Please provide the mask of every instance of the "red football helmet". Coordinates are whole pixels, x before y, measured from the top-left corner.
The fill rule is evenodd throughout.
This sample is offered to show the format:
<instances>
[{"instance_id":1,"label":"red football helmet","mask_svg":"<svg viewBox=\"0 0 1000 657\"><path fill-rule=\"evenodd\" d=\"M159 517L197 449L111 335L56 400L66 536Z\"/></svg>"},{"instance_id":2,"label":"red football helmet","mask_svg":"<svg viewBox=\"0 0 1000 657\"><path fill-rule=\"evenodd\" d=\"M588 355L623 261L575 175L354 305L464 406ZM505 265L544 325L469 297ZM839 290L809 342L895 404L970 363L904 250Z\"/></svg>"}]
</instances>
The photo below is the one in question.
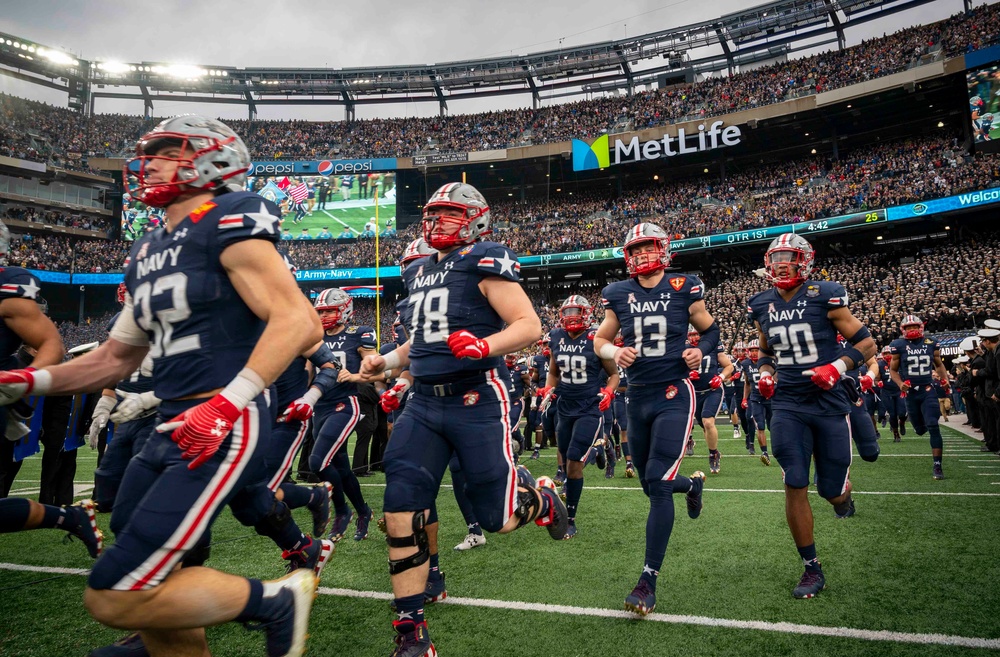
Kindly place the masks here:
<instances>
[{"instance_id":1,"label":"red football helmet","mask_svg":"<svg viewBox=\"0 0 1000 657\"><path fill-rule=\"evenodd\" d=\"M904 317L900 324L900 329L905 339L910 340L915 340L923 338L924 332L924 323L919 317L911 314Z\"/></svg>"},{"instance_id":2,"label":"red football helmet","mask_svg":"<svg viewBox=\"0 0 1000 657\"><path fill-rule=\"evenodd\" d=\"M628 273L631 277L650 274L666 268L670 264L671 258L669 251L670 238L663 229L653 223L640 223L629 230L624 243L623 252ZM632 248L651 242L655 248L654 252L631 255Z\"/></svg>"},{"instance_id":3,"label":"red football helmet","mask_svg":"<svg viewBox=\"0 0 1000 657\"><path fill-rule=\"evenodd\" d=\"M509 368L513 368L516 364L517 358L517 353L511 353L504 356L506 366Z\"/></svg>"},{"instance_id":4,"label":"red football helmet","mask_svg":"<svg viewBox=\"0 0 1000 657\"><path fill-rule=\"evenodd\" d=\"M437 190L428 201L423 210L423 235L426 242L431 248L439 250L459 245L473 244L481 237L490 233L490 210L484 197L474 186L463 183L448 183ZM459 211L462 216L444 215L439 211L446 208Z\"/></svg>"},{"instance_id":5,"label":"red football helmet","mask_svg":"<svg viewBox=\"0 0 1000 657\"><path fill-rule=\"evenodd\" d=\"M317 311L331 311L327 313L321 313L320 318L324 330L329 330L341 325L346 325L353 314L353 298L346 292L339 288L330 288L322 291L317 297L314 306Z\"/></svg>"},{"instance_id":6,"label":"red football helmet","mask_svg":"<svg viewBox=\"0 0 1000 657\"><path fill-rule=\"evenodd\" d=\"M537 343L541 348L541 354L547 358L550 357L551 353L549 346L550 342L549 334L546 333Z\"/></svg>"},{"instance_id":7,"label":"red football helmet","mask_svg":"<svg viewBox=\"0 0 1000 657\"><path fill-rule=\"evenodd\" d=\"M127 190L134 198L151 207L167 207L188 189L214 191L232 183L242 188L251 164L250 155L244 143L234 131L219 120L188 114L167 118L138 140L135 150L136 156L126 162L123 172L123 180ZM151 182L149 168L152 162L158 162L157 166L170 162L176 163L176 168L170 180ZM173 158L158 154L168 147L178 147L181 153Z\"/></svg>"},{"instance_id":8,"label":"red football helmet","mask_svg":"<svg viewBox=\"0 0 1000 657\"><path fill-rule=\"evenodd\" d=\"M694 326L689 323L688 328L687 339L689 344L693 347L698 345L700 341L700 334Z\"/></svg>"},{"instance_id":9,"label":"red football helmet","mask_svg":"<svg viewBox=\"0 0 1000 657\"><path fill-rule=\"evenodd\" d=\"M624 339L620 331L615 337L613 341L614 346L619 347L624 347Z\"/></svg>"},{"instance_id":10,"label":"red football helmet","mask_svg":"<svg viewBox=\"0 0 1000 657\"><path fill-rule=\"evenodd\" d=\"M810 243L801 235L788 233L780 236L771 242L765 254L765 278L777 288L786 290L795 288L803 283L812 273L815 256L814 250ZM787 267L779 267L775 265L790 265ZM794 273L788 271L794 267Z\"/></svg>"},{"instance_id":11,"label":"red football helmet","mask_svg":"<svg viewBox=\"0 0 1000 657\"><path fill-rule=\"evenodd\" d=\"M759 340L755 339L751 340L747 348L749 358L752 362L756 363L759 358Z\"/></svg>"},{"instance_id":12,"label":"red football helmet","mask_svg":"<svg viewBox=\"0 0 1000 657\"><path fill-rule=\"evenodd\" d=\"M737 360L741 360L746 357L746 347L745 343L741 341L737 341L733 348L733 355Z\"/></svg>"},{"instance_id":13,"label":"red football helmet","mask_svg":"<svg viewBox=\"0 0 1000 657\"><path fill-rule=\"evenodd\" d=\"M592 314L592 306L586 298L580 295L570 295L561 305L558 312L560 324L567 331L573 333L585 330L590 327Z\"/></svg>"},{"instance_id":14,"label":"red football helmet","mask_svg":"<svg viewBox=\"0 0 1000 657\"><path fill-rule=\"evenodd\" d=\"M887 363L891 362L892 358L891 348L889 346L885 346L881 351L881 356L883 360Z\"/></svg>"}]
</instances>

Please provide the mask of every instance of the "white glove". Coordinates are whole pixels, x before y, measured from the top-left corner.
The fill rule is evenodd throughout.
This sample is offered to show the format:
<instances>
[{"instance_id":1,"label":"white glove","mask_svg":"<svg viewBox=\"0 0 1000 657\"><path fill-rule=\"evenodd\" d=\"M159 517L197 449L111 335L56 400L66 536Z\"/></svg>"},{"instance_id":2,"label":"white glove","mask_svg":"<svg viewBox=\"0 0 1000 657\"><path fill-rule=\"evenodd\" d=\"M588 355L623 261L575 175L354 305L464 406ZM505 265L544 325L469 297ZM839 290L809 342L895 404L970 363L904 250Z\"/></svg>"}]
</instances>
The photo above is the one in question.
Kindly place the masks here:
<instances>
[{"instance_id":1,"label":"white glove","mask_svg":"<svg viewBox=\"0 0 1000 657\"><path fill-rule=\"evenodd\" d=\"M120 395L123 399L119 402L114 412L110 415L110 419L117 424L121 424L135 419L141 415L158 406L162 401L154 395L152 391L142 393L124 392L116 389L116 394Z\"/></svg>"},{"instance_id":2,"label":"white glove","mask_svg":"<svg viewBox=\"0 0 1000 657\"><path fill-rule=\"evenodd\" d=\"M109 421L110 414L116 403L116 398L112 396L102 396L95 406L88 432L88 443L91 449L97 449L100 432L106 427Z\"/></svg>"}]
</instances>

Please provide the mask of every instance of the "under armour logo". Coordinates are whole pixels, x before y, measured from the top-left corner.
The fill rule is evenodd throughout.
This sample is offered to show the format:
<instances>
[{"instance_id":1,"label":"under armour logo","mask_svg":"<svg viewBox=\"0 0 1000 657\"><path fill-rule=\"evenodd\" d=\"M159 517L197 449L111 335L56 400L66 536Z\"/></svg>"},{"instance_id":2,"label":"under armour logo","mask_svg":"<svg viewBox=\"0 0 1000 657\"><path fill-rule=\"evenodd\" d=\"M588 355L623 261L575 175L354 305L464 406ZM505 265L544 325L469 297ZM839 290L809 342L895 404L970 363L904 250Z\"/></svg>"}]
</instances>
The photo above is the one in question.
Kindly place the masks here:
<instances>
[{"instance_id":1,"label":"under armour logo","mask_svg":"<svg viewBox=\"0 0 1000 657\"><path fill-rule=\"evenodd\" d=\"M179 229L181 230L176 231L173 237L173 241L177 241L181 239L185 238L188 232L187 227Z\"/></svg>"},{"instance_id":2,"label":"under armour logo","mask_svg":"<svg viewBox=\"0 0 1000 657\"><path fill-rule=\"evenodd\" d=\"M225 434L224 430L226 426L225 420L221 419L215 419L215 427L210 430L210 433L214 436L220 436Z\"/></svg>"},{"instance_id":3,"label":"under armour logo","mask_svg":"<svg viewBox=\"0 0 1000 657\"><path fill-rule=\"evenodd\" d=\"M797 307L803 307L807 306L807 301L805 300L801 300L796 303Z\"/></svg>"},{"instance_id":4,"label":"under armour logo","mask_svg":"<svg viewBox=\"0 0 1000 657\"><path fill-rule=\"evenodd\" d=\"M448 262L446 263L445 264L445 270L452 270L454 266L454 263L452 262Z\"/></svg>"},{"instance_id":5,"label":"under armour logo","mask_svg":"<svg viewBox=\"0 0 1000 657\"><path fill-rule=\"evenodd\" d=\"M661 300L670 298L670 294L668 293L662 293L661 292L660 297Z\"/></svg>"}]
</instances>

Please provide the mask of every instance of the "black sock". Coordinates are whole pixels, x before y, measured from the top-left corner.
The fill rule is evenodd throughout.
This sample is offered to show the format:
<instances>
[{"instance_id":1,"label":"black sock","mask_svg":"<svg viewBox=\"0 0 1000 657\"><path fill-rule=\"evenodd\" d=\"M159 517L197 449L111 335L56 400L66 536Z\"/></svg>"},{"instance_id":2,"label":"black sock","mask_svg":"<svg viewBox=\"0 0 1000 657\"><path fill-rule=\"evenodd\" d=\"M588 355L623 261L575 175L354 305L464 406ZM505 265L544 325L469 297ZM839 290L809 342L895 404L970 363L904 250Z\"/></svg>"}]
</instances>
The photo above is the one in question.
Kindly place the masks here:
<instances>
[{"instance_id":1,"label":"black sock","mask_svg":"<svg viewBox=\"0 0 1000 657\"><path fill-rule=\"evenodd\" d=\"M399 621L409 620L416 624L421 624L424 620L424 593L422 592L417 594L395 599L395 606Z\"/></svg>"},{"instance_id":2,"label":"black sock","mask_svg":"<svg viewBox=\"0 0 1000 657\"><path fill-rule=\"evenodd\" d=\"M44 514L43 519L39 527L44 528L57 528L72 531L79 527L79 522L75 513L69 513L66 508L48 505L44 505Z\"/></svg>"},{"instance_id":3,"label":"black sock","mask_svg":"<svg viewBox=\"0 0 1000 657\"><path fill-rule=\"evenodd\" d=\"M479 523L477 522L468 524L468 533L481 536L483 535L483 531Z\"/></svg>"},{"instance_id":4,"label":"black sock","mask_svg":"<svg viewBox=\"0 0 1000 657\"><path fill-rule=\"evenodd\" d=\"M804 565L807 570L821 571L820 563L818 560L815 544L814 543L804 547L796 547L799 553Z\"/></svg>"},{"instance_id":5,"label":"black sock","mask_svg":"<svg viewBox=\"0 0 1000 657\"><path fill-rule=\"evenodd\" d=\"M320 494L325 495L325 487L310 487L302 486L290 483L283 483L279 486L283 493L283 502L287 505L289 509L295 509L310 505Z\"/></svg>"}]
</instances>

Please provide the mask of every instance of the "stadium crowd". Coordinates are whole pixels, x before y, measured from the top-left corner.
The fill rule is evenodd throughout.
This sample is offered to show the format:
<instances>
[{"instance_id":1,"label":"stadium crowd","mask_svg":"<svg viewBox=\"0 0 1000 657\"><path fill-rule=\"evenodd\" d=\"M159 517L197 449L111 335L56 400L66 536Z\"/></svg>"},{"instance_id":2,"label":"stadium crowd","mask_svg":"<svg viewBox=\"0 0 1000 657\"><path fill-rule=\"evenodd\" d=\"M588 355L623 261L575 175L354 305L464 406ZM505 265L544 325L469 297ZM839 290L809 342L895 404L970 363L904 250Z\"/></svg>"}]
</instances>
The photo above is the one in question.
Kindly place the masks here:
<instances>
[{"instance_id":1,"label":"stadium crowd","mask_svg":"<svg viewBox=\"0 0 1000 657\"><path fill-rule=\"evenodd\" d=\"M992 44L1000 37L1000 17L989 4L935 23L906 28L892 34L865 41L853 47L774 64L727 77L714 77L693 83L638 93L628 97L611 96L539 108L426 118L373 119L350 122L268 121L232 121L231 126L244 137L255 159L343 157L404 157L428 149L465 152L595 137L623 124L637 130L692 118L701 119L788 100L886 76L922 62L925 57L952 56ZM116 114L97 114L89 118L66 109L0 94L0 154L85 170L87 157L123 155L156 119Z\"/></svg>"},{"instance_id":2,"label":"stadium crowd","mask_svg":"<svg viewBox=\"0 0 1000 657\"><path fill-rule=\"evenodd\" d=\"M44 224L52 226L67 227L103 232L110 237L116 227L117 221L109 217L87 215L49 208L38 208L20 205L9 205L3 209L2 218L7 219L12 219Z\"/></svg>"}]
</instances>

